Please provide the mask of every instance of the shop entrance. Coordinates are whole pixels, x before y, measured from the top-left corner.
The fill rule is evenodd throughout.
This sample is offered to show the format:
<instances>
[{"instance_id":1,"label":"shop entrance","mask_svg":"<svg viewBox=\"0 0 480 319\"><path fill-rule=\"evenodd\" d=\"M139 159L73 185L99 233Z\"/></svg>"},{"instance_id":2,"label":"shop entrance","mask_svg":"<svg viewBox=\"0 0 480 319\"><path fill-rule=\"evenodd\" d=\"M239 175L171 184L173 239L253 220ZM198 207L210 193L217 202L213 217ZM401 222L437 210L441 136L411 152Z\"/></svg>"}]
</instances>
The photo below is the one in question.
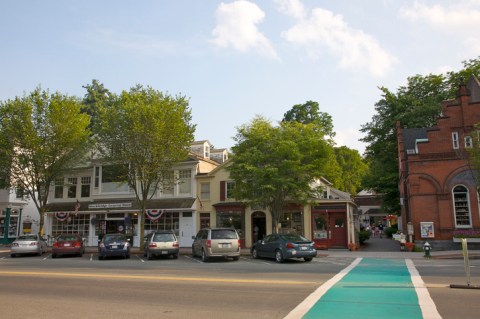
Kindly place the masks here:
<instances>
[{"instance_id":1,"label":"shop entrance","mask_svg":"<svg viewBox=\"0 0 480 319\"><path fill-rule=\"evenodd\" d=\"M256 242L258 240L262 240L264 237L266 233L266 216L264 212L254 212L252 215L252 244Z\"/></svg>"}]
</instances>

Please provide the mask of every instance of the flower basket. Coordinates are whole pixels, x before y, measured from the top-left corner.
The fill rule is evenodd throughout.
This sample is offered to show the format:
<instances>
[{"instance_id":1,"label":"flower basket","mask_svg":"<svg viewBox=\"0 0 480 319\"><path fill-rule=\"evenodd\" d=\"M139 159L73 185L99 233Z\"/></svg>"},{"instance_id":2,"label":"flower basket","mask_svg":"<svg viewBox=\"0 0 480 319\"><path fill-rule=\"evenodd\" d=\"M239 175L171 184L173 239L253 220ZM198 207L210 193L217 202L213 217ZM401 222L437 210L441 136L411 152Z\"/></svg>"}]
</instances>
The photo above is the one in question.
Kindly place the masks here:
<instances>
[{"instance_id":1,"label":"flower basket","mask_svg":"<svg viewBox=\"0 0 480 319\"><path fill-rule=\"evenodd\" d=\"M473 242L480 242L480 231L478 230L467 229L465 230L456 230L452 232L453 238L453 242L461 242L463 238L467 238L467 242L475 243Z\"/></svg>"},{"instance_id":2,"label":"flower basket","mask_svg":"<svg viewBox=\"0 0 480 319\"><path fill-rule=\"evenodd\" d=\"M407 242L406 241L405 246L407 250L407 251L412 252L415 246L416 245L412 242Z\"/></svg>"}]
</instances>

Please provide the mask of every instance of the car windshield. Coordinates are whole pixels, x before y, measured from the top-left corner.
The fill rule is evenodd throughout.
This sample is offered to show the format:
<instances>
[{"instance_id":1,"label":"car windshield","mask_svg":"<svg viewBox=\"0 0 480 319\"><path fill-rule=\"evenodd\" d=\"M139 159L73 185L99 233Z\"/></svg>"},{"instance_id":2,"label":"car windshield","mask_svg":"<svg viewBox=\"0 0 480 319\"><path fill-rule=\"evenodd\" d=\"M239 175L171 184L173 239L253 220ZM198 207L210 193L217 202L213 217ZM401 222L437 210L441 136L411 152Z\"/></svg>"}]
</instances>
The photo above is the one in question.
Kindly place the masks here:
<instances>
[{"instance_id":1,"label":"car windshield","mask_svg":"<svg viewBox=\"0 0 480 319\"><path fill-rule=\"evenodd\" d=\"M110 236L105 236L104 241L104 242L108 244L108 243L117 242L124 242L125 240L125 236L123 235L108 235Z\"/></svg>"},{"instance_id":2,"label":"car windshield","mask_svg":"<svg viewBox=\"0 0 480 319\"><path fill-rule=\"evenodd\" d=\"M19 236L17 240L29 241L33 241L37 240L37 236L35 235L22 235L24 236Z\"/></svg>"},{"instance_id":3,"label":"car windshield","mask_svg":"<svg viewBox=\"0 0 480 319\"><path fill-rule=\"evenodd\" d=\"M153 239L154 242L168 242L175 241L173 234L163 233L159 233L161 234L155 234L154 238Z\"/></svg>"},{"instance_id":4,"label":"car windshield","mask_svg":"<svg viewBox=\"0 0 480 319\"><path fill-rule=\"evenodd\" d=\"M77 236L69 235L65 235L63 236L59 236L57 240L60 241L75 241L79 240Z\"/></svg>"},{"instance_id":5,"label":"car windshield","mask_svg":"<svg viewBox=\"0 0 480 319\"><path fill-rule=\"evenodd\" d=\"M299 235L289 234L287 235L281 235L279 236L281 240L291 242L297 242L304 241L302 242L307 242L311 241Z\"/></svg>"},{"instance_id":6,"label":"car windshield","mask_svg":"<svg viewBox=\"0 0 480 319\"><path fill-rule=\"evenodd\" d=\"M219 229L215 230L212 230L211 238L214 239L237 239L237 234L235 230L233 229Z\"/></svg>"}]
</instances>

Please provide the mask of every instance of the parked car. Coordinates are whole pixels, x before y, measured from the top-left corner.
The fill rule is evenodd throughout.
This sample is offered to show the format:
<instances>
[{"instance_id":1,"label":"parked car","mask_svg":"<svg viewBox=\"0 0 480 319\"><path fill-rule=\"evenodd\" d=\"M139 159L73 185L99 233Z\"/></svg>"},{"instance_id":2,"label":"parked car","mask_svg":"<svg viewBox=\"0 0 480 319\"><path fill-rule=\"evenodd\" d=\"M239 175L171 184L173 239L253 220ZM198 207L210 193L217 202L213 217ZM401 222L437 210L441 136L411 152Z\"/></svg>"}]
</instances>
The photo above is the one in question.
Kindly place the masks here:
<instances>
[{"instance_id":1,"label":"parked car","mask_svg":"<svg viewBox=\"0 0 480 319\"><path fill-rule=\"evenodd\" d=\"M11 257L15 257L21 254L36 254L40 256L47 251L47 244L41 236L37 234L29 234L20 236L12 242L10 249L10 253Z\"/></svg>"},{"instance_id":2,"label":"parked car","mask_svg":"<svg viewBox=\"0 0 480 319\"><path fill-rule=\"evenodd\" d=\"M177 238L173 231L154 231L146 236L144 247L144 254L149 260L156 256L171 256L175 259L178 258L179 252L179 243Z\"/></svg>"},{"instance_id":3,"label":"parked car","mask_svg":"<svg viewBox=\"0 0 480 319\"><path fill-rule=\"evenodd\" d=\"M262 240L258 241L252 245L251 252L253 258L265 257L268 258L273 258L280 263L286 259L295 258L303 258L306 262L310 262L313 258L317 256L317 252L314 245L314 242L307 239L299 235L293 234L272 234L267 236Z\"/></svg>"},{"instance_id":4,"label":"parked car","mask_svg":"<svg viewBox=\"0 0 480 319\"><path fill-rule=\"evenodd\" d=\"M130 258L130 243L125 234L117 233L111 234L105 234L99 243L98 248L98 252L99 254L98 259L103 259L106 257L117 256L121 256L125 258Z\"/></svg>"},{"instance_id":5,"label":"parked car","mask_svg":"<svg viewBox=\"0 0 480 319\"><path fill-rule=\"evenodd\" d=\"M212 229L206 228L200 230L195 237L191 238L195 240L192 245L192 253L193 257L201 255L202 261L207 262L209 258L216 257L221 257L225 258L230 257L234 260L238 260L240 256L240 238L236 230L232 228L222 228Z\"/></svg>"},{"instance_id":6,"label":"parked car","mask_svg":"<svg viewBox=\"0 0 480 319\"><path fill-rule=\"evenodd\" d=\"M84 244L83 240L80 235L76 234L60 234L56 239L52 246L52 258L56 258L57 256L66 255L76 255L80 257L84 254L85 250Z\"/></svg>"}]
</instances>

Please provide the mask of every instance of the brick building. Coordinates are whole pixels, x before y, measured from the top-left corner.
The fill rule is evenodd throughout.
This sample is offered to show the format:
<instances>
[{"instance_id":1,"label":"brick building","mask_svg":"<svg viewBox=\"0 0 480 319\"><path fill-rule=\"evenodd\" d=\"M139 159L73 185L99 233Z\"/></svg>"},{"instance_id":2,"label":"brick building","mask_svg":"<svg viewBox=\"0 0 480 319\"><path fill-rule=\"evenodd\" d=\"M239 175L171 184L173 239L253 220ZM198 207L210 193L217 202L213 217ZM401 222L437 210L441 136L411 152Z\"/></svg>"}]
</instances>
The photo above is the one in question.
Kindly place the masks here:
<instances>
[{"instance_id":1,"label":"brick building","mask_svg":"<svg viewBox=\"0 0 480 319\"><path fill-rule=\"evenodd\" d=\"M468 160L468 148L472 148L474 139L480 139L480 132L474 126L480 122L480 82L475 77L471 77L467 84L459 87L457 99L442 102L442 114L437 120L436 126L428 128L421 128L401 129L401 123L397 123L397 129L399 160L399 186L401 205L401 214L403 230L406 235L410 228L410 239L414 241L417 246L422 246L426 240L436 249L453 249L461 247L454 235L459 232L480 231L480 216L479 197L473 172Z\"/></svg>"}]
</instances>

